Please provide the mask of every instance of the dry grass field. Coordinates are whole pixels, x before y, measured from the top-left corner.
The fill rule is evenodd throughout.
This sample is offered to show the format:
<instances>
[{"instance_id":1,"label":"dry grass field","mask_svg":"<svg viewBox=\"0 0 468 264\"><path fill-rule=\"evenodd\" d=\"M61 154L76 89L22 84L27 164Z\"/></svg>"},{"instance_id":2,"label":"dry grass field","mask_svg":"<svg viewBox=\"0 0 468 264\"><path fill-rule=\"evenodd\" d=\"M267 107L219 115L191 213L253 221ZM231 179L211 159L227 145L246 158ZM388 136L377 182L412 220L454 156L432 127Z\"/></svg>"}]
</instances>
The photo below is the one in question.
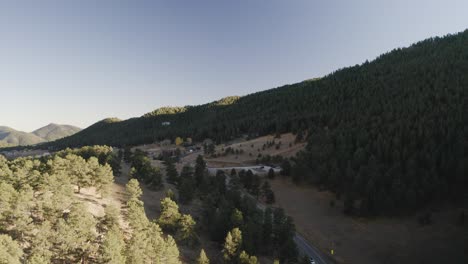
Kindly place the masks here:
<instances>
[{"instance_id":1,"label":"dry grass field","mask_svg":"<svg viewBox=\"0 0 468 264\"><path fill-rule=\"evenodd\" d=\"M301 234L313 244L319 247L325 252L329 252L333 248L335 252L335 259L340 263L361 263L365 264L384 263L468 263L468 225L463 226L457 225L457 208L440 206L433 213L433 225L420 226L417 221L417 214L401 218L387 218L363 219L345 216L342 212L342 202L337 201L335 207L330 207L330 201L334 199L334 195L329 192L320 191L311 187L300 187L278 176L272 183L272 188L276 195L276 205L284 208L288 214L294 218L297 230Z\"/></svg>"},{"instance_id":2,"label":"dry grass field","mask_svg":"<svg viewBox=\"0 0 468 264\"><path fill-rule=\"evenodd\" d=\"M223 152L226 148L230 147L235 150L243 150L244 154L230 154L226 156L214 158L205 158L209 167L220 167L241 166L254 164L259 154L263 156L268 155L273 156L278 155L289 158L295 156L297 152L301 150L305 147L306 143L295 143L295 136L291 133L286 134L282 134L280 138L276 138L272 135L264 136L248 140L237 140L236 143L230 144L221 144L216 146L215 150L218 154ZM280 148L278 149L274 146L263 149L263 145L273 141L277 144L281 142Z\"/></svg>"}]
</instances>

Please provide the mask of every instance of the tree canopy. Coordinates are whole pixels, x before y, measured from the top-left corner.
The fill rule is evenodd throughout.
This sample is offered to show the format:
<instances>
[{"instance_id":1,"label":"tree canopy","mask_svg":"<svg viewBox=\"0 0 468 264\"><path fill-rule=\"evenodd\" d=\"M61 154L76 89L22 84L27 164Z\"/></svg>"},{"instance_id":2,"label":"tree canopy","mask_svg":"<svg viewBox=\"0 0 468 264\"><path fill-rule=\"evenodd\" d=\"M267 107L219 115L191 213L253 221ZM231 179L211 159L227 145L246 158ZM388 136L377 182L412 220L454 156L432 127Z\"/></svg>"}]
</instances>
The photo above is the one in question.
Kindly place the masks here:
<instances>
[{"instance_id":1,"label":"tree canopy","mask_svg":"<svg viewBox=\"0 0 468 264\"><path fill-rule=\"evenodd\" d=\"M103 217L94 216L89 210L85 200L79 198L76 192L81 188L93 187L102 192L113 182L113 174L111 166L107 164L107 154L103 156L103 164L100 163L99 149L107 149L99 147L95 149L90 148L66 150L49 157L37 159L31 158L20 158L9 161L0 155L0 263L30 263L34 264L59 263L180 263L178 248L171 236L164 235L157 224L148 220L144 211L143 203L140 199L142 192L137 179L131 179L127 185L126 192L127 207L126 216L131 232L125 236L119 222L121 213L120 208L110 205L105 208ZM184 215L180 236L185 240L193 239L193 218ZM88 157L85 153L92 153Z\"/></svg>"}]
</instances>

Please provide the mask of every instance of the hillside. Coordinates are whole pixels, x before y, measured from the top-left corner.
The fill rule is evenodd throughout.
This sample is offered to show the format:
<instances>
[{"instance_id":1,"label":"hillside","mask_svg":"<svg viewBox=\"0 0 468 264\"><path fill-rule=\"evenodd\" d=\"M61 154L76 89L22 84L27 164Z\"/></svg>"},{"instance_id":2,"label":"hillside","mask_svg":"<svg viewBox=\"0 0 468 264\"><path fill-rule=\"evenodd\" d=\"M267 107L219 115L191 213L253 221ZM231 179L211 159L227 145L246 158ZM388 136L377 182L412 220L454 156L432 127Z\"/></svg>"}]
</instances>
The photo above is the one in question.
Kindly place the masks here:
<instances>
[{"instance_id":1,"label":"hillside","mask_svg":"<svg viewBox=\"0 0 468 264\"><path fill-rule=\"evenodd\" d=\"M468 87L468 29L461 33L424 40L409 47L396 49L369 62L339 70L319 79L310 80L240 97L230 97L203 105L178 108L164 108L138 118L126 120L107 120L97 123L77 134L46 145L57 148L96 144L121 145L132 145L148 143L167 138L190 137L196 140L211 138L219 142L247 134L253 137L274 133L309 131L309 143L305 150L294 162L294 178L297 182L306 181L325 186L346 198L346 212L353 213L374 214L419 208L432 200L462 195L467 182L463 164L467 164L467 120L466 91Z\"/></svg>"},{"instance_id":2,"label":"hillside","mask_svg":"<svg viewBox=\"0 0 468 264\"><path fill-rule=\"evenodd\" d=\"M200 140L208 137L221 141L234 138L242 134L261 135L276 132L296 131L313 127L323 127L327 126L331 129L339 125L340 118L346 118L363 124L368 114L378 114L384 107L399 112L397 116L387 116L392 123L398 115L403 114L415 107L414 102L429 104L446 103L462 91L462 84L467 81L465 71L467 64L464 55L467 51L467 31L456 35L425 40L407 48L394 50L379 57L374 61L336 71L320 79L310 80L240 97L230 97L199 106L174 107L164 107L140 117L123 121L117 120L105 120L97 123L71 137L55 142L49 146L64 147L97 144L120 145L135 145L178 136L189 137ZM353 107L353 112L345 112L340 110ZM172 122L169 126L162 126L164 121ZM457 103L461 102L461 97L457 97ZM430 112L436 111L431 107Z\"/></svg>"},{"instance_id":3,"label":"hillside","mask_svg":"<svg viewBox=\"0 0 468 264\"><path fill-rule=\"evenodd\" d=\"M49 124L30 133L16 130L9 127L4 126L0 126L0 147L26 146L51 141L72 135L81 130L81 129L73 126L67 125Z\"/></svg>"},{"instance_id":4,"label":"hillside","mask_svg":"<svg viewBox=\"0 0 468 264\"><path fill-rule=\"evenodd\" d=\"M4 126L0 126L0 147L23 145L31 145L40 143L45 141L44 139L38 136L31 133L24 132L15 130L11 128Z\"/></svg>"},{"instance_id":5,"label":"hillside","mask_svg":"<svg viewBox=\"0 0 468 264\"><path fill-rule=\"evenodd\" d=\"M69 136L70 136L80 131L81 131L81 129L77 127L69 125L60 125L52 123L48 125L38 129L31 133L47 141L52 141Z\"/></svg>"}]
</instances>

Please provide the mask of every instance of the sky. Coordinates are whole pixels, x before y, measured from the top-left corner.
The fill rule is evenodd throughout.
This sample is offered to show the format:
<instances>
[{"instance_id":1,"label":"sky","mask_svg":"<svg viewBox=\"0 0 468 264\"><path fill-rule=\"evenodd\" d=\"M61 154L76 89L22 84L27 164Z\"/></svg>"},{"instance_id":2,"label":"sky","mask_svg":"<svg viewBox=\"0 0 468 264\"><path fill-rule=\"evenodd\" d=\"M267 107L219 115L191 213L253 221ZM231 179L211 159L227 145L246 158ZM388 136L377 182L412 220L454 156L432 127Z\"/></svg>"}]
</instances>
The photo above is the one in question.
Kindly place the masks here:
<instances>
[{"instance_id":1,"label":"sky","mask_svg":"<svg viewBox=\"0 0 468 264\"><path fill-rule=\"evenodd\" d=\"M361 63L398 47L403 47L432 36L441 36L462 31L468 27L468 0L425 1L415 0L367 0L320 1L306 0L221 0L203 1L155 0L151 1L87 0L0 1L0 124L24 131L31 131L50 123L69 124L84 128L107 117L127 118L140 116L162 106L177 106L202 104L232 95L243 95L325 75L337 69Z\"/></svg>"}]
</instances>

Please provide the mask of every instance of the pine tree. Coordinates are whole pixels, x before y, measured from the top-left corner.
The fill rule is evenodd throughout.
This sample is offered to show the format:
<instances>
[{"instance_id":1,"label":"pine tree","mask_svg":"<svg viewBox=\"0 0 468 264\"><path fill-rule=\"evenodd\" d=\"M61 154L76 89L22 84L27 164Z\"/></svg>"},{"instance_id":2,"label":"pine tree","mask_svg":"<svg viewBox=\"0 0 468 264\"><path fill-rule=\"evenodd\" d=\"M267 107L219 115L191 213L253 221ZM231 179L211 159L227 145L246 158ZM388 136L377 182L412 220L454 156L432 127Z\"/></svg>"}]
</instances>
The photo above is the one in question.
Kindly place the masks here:
<instances>
[{"instance_id":1,"label":"pine tree","mask_svg":"<svg viewBox=\"0 0 468 264\"><path fill-rule=\"evenodd\" d=\"M283 241L283 245L280 249L279 253L282 259L289 263L289 262L294 263L296 263L298 258L298 250L296 244L293 240L292 238L288 238L284 243Z\"/></svg>"},{"instance_id":2,"label":"pine tree","mask_svg":"<svg viewBox=\"0 0 468 264\"><path fill-rule=\"evenodd\" d=\"M125 193L126 191L127 200L139 200L143 192L142 191L139 184L138 180L134 179L130 179L128 183L126 184L126 188Z\"/></svg>"},{"instance_id":3,"label":"pine tree","mask_svg":"<svg viewBox=\"0 0 468 264\"><path fill-rule=\"evenodd\" d=\"M130 147L124 147L123 158L126 163L130 163L131 162L132 152Z\"/></svg>"},{"instance_id":4,"label":"pine tree","mask_svg":"<svg viewBox=\"0 0 468 264\"><path fill-rule=\"evenodd\" d=\"M143 202L139 199L142 194L142 191L137 180L136 179L132 179L127 183L126 188L127 204L128 207L127 212L127 218L131 227L135 230L134 231L146 229L149 223L149 221L145 214Z\"/></svg>"},{"instance_id":5,"label":"pine tree","mask_svg":"<svg viewBox=\"0 0 468 264\"><path fill-rule=\"evenodd\" d=\"M98 161L95 157L91 158L89 162L87 162L81 157L73 154L69 154L64 158L69 162L69 166L67 169L71 178L73 183L78 187L78 193L80 193L81 188L85 188L93 186L93 173L89 165L90 164L97 164L98 167Z\"/></svg>"},{"instance_id":6,"label":"pine tree","mask_svg":"<svg viewBox=\"0 0 468 264\"><path fill-rule=\"evenodd\" d=\"M147 230L145 230L145 236L146 244L145 254L147 258L147 262L152 263L157 263L161 261L165 254L165 243L162 231L158 224L152 221L149 225Z\"/></svg>"},{"instance_id":7,"label":"pine tree","mask_svg":"<svg viewBox=\"0 0 468 264\"><path fill-rule=\"evenodd\" d=\"M197 187L199 187L203 185L204 181L206 168L206 164L203 158L203 157L204 156L198 155L196 160L195 171L195 180Z\"/></svg>"},{"instance_id":8,"label":"pine tree","mask_svg":"<svg viewBox=\"0 0 468 264\"><path fill-rule=\"evenodd\" d=\"M9 236L4 234L0 234L0 264L21 264L21 258L23 254L22 250L16 241L15 241Z\"/></svg>"},{"instance_id":9,"label":"pine tree","mask_svg":"<svg viewBox=\"0 0 468 264\"><path fill-rule=\"evenodd\" d=\"M41 218L45 218L52 223L55 223L62 215L64 210L70 207L72 203L76 200L73 194L73 189L71 184L71 180L65 172L58 172L50 175L46 173L44 177L45 184L41 187L43 191L38 198L38 212Z\"/></svg>"},{"instance_id":10,"label":"pine tree","mask_svg":"<svg viewBox=\"0 0 468 264\"><path fill-rule=\"evenodd\" d=\"M107 164L103 165L100 165L96 168L94 178L95 183L93 184L96 188L98 192L100 192L101 196L106 196L109 194L111 186L114 181L114 177L113 175L112 168Z\"/></svg>"},{"instance_id":11,"label":"pine tree","mask_svg":"<svg viewBox=\"0 0 468 264\"><path fill-rule=\"evenodd\" d=\"M187 166L184 166L183 171L182 169L181 176L179 182L180 185L179 190L179 196L180 202L186 204L190 202L193 198L194 197L195 189L196 188L194 180L193 181L192 171L191 167Z\"/></svg>"},{"instance_id":12,"label":"pine tree","mask_svg":"<svg viewBox=\"0 0 468 264\"><path fill-rule=\"evenodd\" d=\"M291 164L288 159L284 159L284 160L281 166L281 175L286 176L290 176L291 172Z\"/></svg>"},{"instance_id":13,"label":"pine tree","mask_svg":"<svg viewBox=\"0 0 468 264\"><path fill-rule=\"evenodd\" d=\"M132 178L137 179L138 177L137 173L138 175L138 173L135 167L131 167L129 172L130 178Z\"/></svg>"},{"instance_id":14,"label":"pine tree","mask_svg":"<svg viewBox=\"0 0 468 264\"><path fill-rule=\"evenodd\" d=\"M308 256L306 255L304 255L301 260L300 264L310 264L310 260Z\"/></svg>"},{"instance_id":15,"label":"pine tree","mask_svg":"<svg viewBox=\"0 0 468 264\"><path fill-rule=\"evenodd\" d=\"M267 175L269 179L274 179L275 177L275 173L273 169L274 168L270 168L268 172L268 175Z\"/></svg>"},{"instance_id":16,"label":"pine tree","mask_svg":"<svg viewBox=\"0 0 468 264\"><path fill-rule=\"evenodd\" d=\"M272 241L273 225L272 220L273 222L272 215L272 211L270 207L267 207L264 212L264 218L262 232L262 244L265 249L268 250L271 248Z\"/></svg>"},{"instance_id":17,"label":"pine tree","mask_svg":"<svg viewBox=\"0 0 468 264\"><path fill-rule=\"evenodd\" d=\"M178 184L179 182L179 177L178 173L174 164L171 160L167 160L165 163L166 167L166 171L167 181L168 182L172 184Z\"/></svg>"},{"instance_id":18,"label":"pine tree","mask_svg":"<svg viewBox=\"0 0 468 264\"><path fill-rule=\"evenodd\" d=\"M215 180L217 189L219 193L224 195L226 192L226 177L224 171L220 170L218 170L216 174Z\"/></svg>"},{"instance_id":19,"label":"pine tree","mask_svg":"<svg viewBox=\"0 0 468 264\"><path fill-rule=\"evenodd\" d=\"M173 189L168 189L167 191L166 189L165 196L165 197L169 198L174 201L177 201L175 193L171 190Z\"/></svg>"},{"instance_id":20,"label":"pine tree","mask_svg":"<svg viewBox=\"0 0 468 264\"><path fill-rule=\"evenodd\" d=\"M195 184L194 184L192 179L187 179L183 180L179 190L179 199L181 203L186 204L192 201L194 194L195 188Z\"/></svg>"},{"instance_id":21,"label":"pine tree","mask_svg":"<svg viewBox=\"0 0 468 264\"><path fill-rule=\"evenodd\" d=\"M139 200L132 199L127 202L128 209L127 210L127 218L130 226L134 230L142 230L148 227L149 221L145 213L143 205L143 202Z\"/></svg>"},{"instance_id":22,"label":"pine tree","mask_svg":"<svg viewBox=\"0 0 468 264\"><path fill-rule=\"evenodd\" d=\"M162 188L164 186L162 178L162 174L159 167L152 167L150 163L149 165L150 167L147 169L149 170L147 182L148 182L150 188L154 190L158 190Z\"/></svg>"},{"instance_id":23,"label":"pine tree","mask_svg":"<svg viewBox=\"0 0 468 264\"><path fill-rule=\"evenodd\" d=\"M242 233L239 228L235 228L228 232L228 233L225 239L225 242L223 248L223 257L225 261L233 261L239 253L240 250L242 245Z\"/></svg>"},{"instance_id":24,"label":"pine tree","mask_svg":"<svg viewBox=\"0 0 468 264\"><path fill-rule=\"evenodd\" d=\"M250 193L256 197L258 198L258 197L260 193L260 186L261 182L260 177L256 174L254 174L252 180L252 184L250 189Z\"/></svg>"},{"instance_id":25,"label":"pine tree","mask_svg":"<svg viewBox=\"0 0 468 264\"><path fill-rule=\"evenodd\" d=\"M52 245L53 235L52 227L49 221L43 221L38 227L37 225L37 230L35 234L31 238L31 248L29 254L30 256L27 263L33 263L37 264L42 263L50 263L50 260L53 254L51 250Z\"/></svg>"},{"instance_id":26,"label":"pine tree","mask_svg":"<svg viewBox=\"0 0 468 264\"><path fill-rule=\"evenodd\" d=\"M231 221L231 225L234 227L240 227L242 226L244 221L242 212L236 208L232 211L230 219Z\"/></svg>"},{"instance_id":27,"label":"pine tree","mask_svg":"<svg viewBox=\"0 0 468 264\"><path fill-rule=\"evenodd\" d=\"M183 180L188 178L192 179L194 174L193 168L189 165L184 165L181 171L180 175L180 179Z\"/></svg>"},{"instance_id":28,"label":"pine tree","mask_svg":"<svg viewBox=\"0 0 468 264\"><path fill-rule=\"evenodd\" d=\"M234 191L238 191L241 187L241 184L239 176L235 175L233 175L230 177L229 184L229 189Z\"/></svg>"},{"instance_id":29,"label":"pine tree","mask_svg":"<svg viewBox=\"0 0 468 264\"><path fill-rule=\"evenodd\" d=\"M27 264L48 264L52 263L49 261L51 260L46 257L38 255L30 255L30 256L27 261Z\"/></svg>"},{"instance_id":30,"label":"pine tree","mask_svg":"<svg viewBox=\"0 0 468 264\"><path fill-rule=\"evenodd\" d=\"M85 262L88 256L92 254L94 249L90 242L96 240L96 235L95 231L96 221L90 213L85 208L83 204L79 203L71 205L70 212L65 220L60 219L58 223L56 238L56 243L63 254L64 257L70 255Z\"/></svg>"},{"instance_id":31,"label":"pine tree","mask_svg":"<svg viewBox=\"0 0 468 264\"><path fill-rule=\"evenodd\" d=\"M161 263L174 264L181 264L181 262L179 259L179 252L178 248L174 239L169 235L166 239L165 242L164 250L162 260L161 258Z\"/></svg>"},{"instance_id":32,"label":"pine tree","mask_svg":"<svg viewBox=\"0 0 468 264\"><path fill-rule=\"evenodd\" d=\"M164 229L170 231L175 231L177 227L179 221L181 217L177 203L176 203L169 198L165 197L167 198L162 199L161 202L161 212L160 216L158 220L159 225Z\"/></svg>"},{"instance_id":33,"label":"pine tree","mask_svg":"<svg viewBox=\"0 0 468 264\"><path fill-rule=\"evenodd\" d=\"M262 186L262 193L265 198L265 200L267 204L271 204L275 202L275 196L268 181L265 181L263 185Z\"/></svg>"},{"instance_id":34,"label":"pine tree","mask_svg":"<svg viewBox=\"0 0 468 264\"><path fill-rule=\"evenodd\" d=\"M112 169L113 175L115 175L117 177L121 175L121 166L122 156L123 154L121 150L120 149L117 155L113 154L109 155L106 161L106 163L110 165Z\"/></svg>"},{"instance_id":35,"label":"pine tree","mask_svg":"<svg viewBox=\"0 0 468 264\"><path fill-rule=\"evenodd\" d=\"M15 227L12 233L13 237L15 237L20 242L24 240L25 236L31 232L33 219L31 217L31 212L34 205L34 192L32 188L27 184L19 190L14 203L11 208L10 220L6 222L10 224L15 226Z\"/></svg>"},{"instance_id":36,"label":"pine tree","mask_svg":"<svg viewBox=\"0 0 468 264\"><path fill-rule=\"evenodd\" d=\"M122 233L117 225L113 225L107 232L102 243L100 250L100 255L102 259L103 263L121 264L125 264L125 254L124 256L125 244L124 239Z\"/></svg>"},{"instance_id":37,"label":"pine tree","mask_svg":"<svg viewBox=\"0 0 468 264\"><path fill-rule=\"evenodd\" d=\"M196 223L191 216L192 215L185 214L181 216L181 217L178 224L177 237L178 241L182 241L188 244L189 245L193 245L196 241L197 239L195 231L195 227Z\"/></svg>"},{"instance_id":38,"label":"pine tree","mask_svg":"<svg viewBox=\"0 0 468 264\"><path fill-rule=\"evenodd\" d=\"M5 182L0 182L0 230L6 230L7 226L6 224L6 220L10 218L12 212L11 212L14 202L15 197L17 193L13 186Z\"/></svg>"},{"instance_id":39,"label":"pine tree","mask_svg":"<svg viewBox=\"0 0 468 264\"><path fill-rule=\"evenodd\" d=\"M110 229L112 226L120 224L119 223L120 209L116 206L113 204L109 204L104 208L104 212L105 214L102 221L103 225L108 229Z\"/></svg>"},{"instance_id":40,"label":"pine tree","mask_svg":"<svg viewBox=\"0 0 468 264\"><path fill-rule=\"evenodd\" d=\"M201 249L200 254L197 260L197 264L209 264L210 262L204 250L205 249Z\"/></svg>"},{"instance_id":41,"label":"pine tree","mask_svg":"<svg viewBox=\"0 0 468 264\"><path fill-rule=\"evenodd\" d=\"M132 237L127 245L126 254L127 259L126 263L130 264L151 263L156 263L179 264L181 263L179 259L179 251L173 238L169 236L164 240L163 234L159 225L154 222L149 222L146 228L132 232Z\"/></svg>"},{"instance_id":42,"label":"pine tree","mask_svg":"<svg viewBox=\"0 0 468 264\"><path fill-rule=\"evenodd\" d=\"M242 264L258 264L258 261L256 256L250 256L244 251L242 251L239 256L239 263Z\"/></svg>"},{"instance_id":43,"label":"pine tree","mask_svg":"<svg viewBox=\"0 0 468 264\"><path fill-rule=\"evenodd\" d=\"M132 235L126 246L125 253L126 259L126 263L129 264L138 264L145 263L147 243L146 238L146 232L145 232L141 230L133 230Z\"/></svg>"}]
</instances>

